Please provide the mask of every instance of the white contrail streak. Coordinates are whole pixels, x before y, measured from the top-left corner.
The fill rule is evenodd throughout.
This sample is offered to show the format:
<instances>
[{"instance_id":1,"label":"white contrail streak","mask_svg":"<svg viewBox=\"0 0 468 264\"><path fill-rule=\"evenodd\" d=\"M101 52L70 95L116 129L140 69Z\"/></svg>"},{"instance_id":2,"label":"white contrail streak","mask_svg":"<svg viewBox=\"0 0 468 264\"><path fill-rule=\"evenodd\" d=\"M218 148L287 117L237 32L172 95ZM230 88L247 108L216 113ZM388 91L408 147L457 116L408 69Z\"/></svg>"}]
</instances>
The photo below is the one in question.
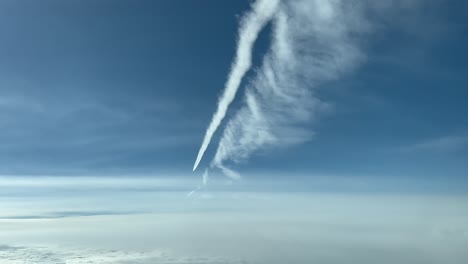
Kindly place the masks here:
<instances>
[{"instance_id":1,"label":"white contrail streak","mask_svg":"<svg viewBox=\"0 0 468 264\"><path fill-rule=\"evenodd\" d=\"M213 116L212 120L208 127L192 170L195 171L203 156L214 134L224 118L229 107L234 99L243 77L250 68L251 66L252 48L261 30L271 19L275 13L279 2L279 0L258 0L253 6L253 10L244 17L241 23L239 34L238 45L235 59L233 63L231 71L223 93L219 100L217 110Z\"/></svg>"},{"instance_id":2,"label":"white contrail streak","mask_svg":"<svg viewBox=\"0 0 468 264\"><path fill-rule=\"evenodd\" d=\"M265 148L295 144L308 140L314 134L310 130L310 124L322 112L327 110L328 105L317 97L315 91L322 87L325 82L338 78L359 64L362 56L357 38L366 30L367 22L357 1L337 0L295 0L293 1L284 1L278 6L272 19L273 23L271 46L252 80L247 84L243 102L240 108L226 125L211 166L219 168L226 176L235 179L241 177L238 173L226 167L225 162L238 162L248 159L252 153Z\"/></svg>"}]
</instances>

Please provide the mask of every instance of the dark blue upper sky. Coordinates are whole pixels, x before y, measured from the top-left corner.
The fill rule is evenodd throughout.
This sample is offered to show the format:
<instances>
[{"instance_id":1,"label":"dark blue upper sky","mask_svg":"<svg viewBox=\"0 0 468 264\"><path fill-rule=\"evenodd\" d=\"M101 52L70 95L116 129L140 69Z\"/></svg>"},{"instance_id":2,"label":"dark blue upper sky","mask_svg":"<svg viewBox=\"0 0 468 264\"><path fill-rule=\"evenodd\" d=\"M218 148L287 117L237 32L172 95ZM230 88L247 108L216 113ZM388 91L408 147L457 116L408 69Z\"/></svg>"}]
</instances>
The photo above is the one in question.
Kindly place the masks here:
<instances>
[{"instance_id":1,"label":"dark blue upper sky","mask_svg":"<svg viewBox=\"0 0 468 264\"><path fill-rule=\"evenodd\" d=\"M227 77L235 51L239 16L249 8L249 1L116 1L3 0L0 6L0 174L82 175L87 174L132 174L164 172L190 172L200 144ZM317 174L455 178L464 177L468 169L468 107L466 103L468 96L468 21L466 15L468 5L463 1L435 1L420 5L417 9L374 18L376 29L364 42L366 61L352 72L321 87L317 96L332 105L332 109L312 125L316 134L313 140L300 145L260 152L240 167L240 171L293 172L297 174ZM254 51L254 65L258 64L269 41L268 29L262 33ZM214 155L212 145L206 155Z\"/></svg>"}]
</instances>

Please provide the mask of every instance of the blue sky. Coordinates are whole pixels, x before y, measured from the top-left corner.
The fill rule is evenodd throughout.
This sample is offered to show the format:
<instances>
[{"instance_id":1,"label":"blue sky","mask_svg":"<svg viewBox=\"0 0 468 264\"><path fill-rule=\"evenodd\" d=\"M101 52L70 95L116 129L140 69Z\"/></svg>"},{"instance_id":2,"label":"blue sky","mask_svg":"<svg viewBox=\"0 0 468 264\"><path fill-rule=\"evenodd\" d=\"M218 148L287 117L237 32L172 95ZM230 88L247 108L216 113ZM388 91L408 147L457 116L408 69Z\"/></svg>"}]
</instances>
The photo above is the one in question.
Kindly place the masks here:
<instances>
[{"instance_id":1,"label":"blue sky","mask_svg":"<svg viewBox=\"0 0 468 264\"><path fill-rule=\"evenodd\" d=\"M215 109L235 54L238 25L241 16L249 7L249 1L204 1L200 3L181 1L141 1L137 6L125 1L80 2L36 1L2 1L0 10L0 109L2 133L0 137L0 174L27 175L148 174L166 172L189 173L205 130ZM463 11L467 8L463 1L420 3L416 1L412 4L399 4L373 15L373 31L359 40L365 59L351 71L332 81L322 83L315 95L330 107L306 128L315 133L312 139L300 144L257 151L246 161L234 167L241 173L254 172L284 172L305 175L373 175L381 177L465 178L468 146L466 52L468 30ZM253 51L253 65L241 87L241 91L260 65L270 41L271 29L271 24L261 32ZM202 165L206 166L214 155L216 143L222 132L218 131ZM242 94L238 94L227 116L233 116L242 103Z\"/></svg>"}]
</instances>

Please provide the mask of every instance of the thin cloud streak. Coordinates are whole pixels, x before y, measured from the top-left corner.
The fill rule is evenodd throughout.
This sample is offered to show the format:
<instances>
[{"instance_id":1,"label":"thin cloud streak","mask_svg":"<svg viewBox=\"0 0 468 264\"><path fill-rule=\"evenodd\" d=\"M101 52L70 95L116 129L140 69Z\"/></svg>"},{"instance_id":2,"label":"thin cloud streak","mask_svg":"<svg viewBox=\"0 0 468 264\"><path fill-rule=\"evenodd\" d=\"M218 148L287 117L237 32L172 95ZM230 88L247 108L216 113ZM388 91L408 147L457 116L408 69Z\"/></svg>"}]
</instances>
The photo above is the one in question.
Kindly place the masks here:
<instances>
[{"instance_id":1,"label":"thin cloud streak","mask_svg":"<svg viewBox=\"0 0 468 264\"><path fill-rule=\"evenodd\" d=\"M236 57L233 63L231 72L225 87L223 94L219 100L217 110L213 116L212 120L208 127L201 146L194 164L193 171L195 171L203 156L214 134L223 120L230 105L234 99L238 89L244 76L251 66L252 62L252 48L260 32L263 28L270 20L274 14L280 0L259 0L253 6L253 11L244 16L239 31L239 37Z\"/></svg>"},{"instance_id":2,"label":"thin cloud streak","mask_svg":"<svg viewBox=\"0 0 468 264\"><path fill-rule=\"evenodd\" d=\"M193 190L188 193L187 196L187 197L191 197L193 195L197 192L205 188L208 184L209 174L208 175L209 171L210 170L206 169L205 170L202 176L202 184L198 186Z\"/></svg>"},{"instance_id":3,"label":"thin cloud streak","mask_svg":"<svg viewBox=\"0 0 468 264\"><path fill-rule=\"evenodd\" d=\"M458 136L452 135L450 136L446 136L438 138L428 140L424 142L419 143L402 148L403 151L408 152L417 152L421 151L428 152L426 151L437 152L454 152L462 149L468 146L468 136Z\"/></svg>"}]
</instances>

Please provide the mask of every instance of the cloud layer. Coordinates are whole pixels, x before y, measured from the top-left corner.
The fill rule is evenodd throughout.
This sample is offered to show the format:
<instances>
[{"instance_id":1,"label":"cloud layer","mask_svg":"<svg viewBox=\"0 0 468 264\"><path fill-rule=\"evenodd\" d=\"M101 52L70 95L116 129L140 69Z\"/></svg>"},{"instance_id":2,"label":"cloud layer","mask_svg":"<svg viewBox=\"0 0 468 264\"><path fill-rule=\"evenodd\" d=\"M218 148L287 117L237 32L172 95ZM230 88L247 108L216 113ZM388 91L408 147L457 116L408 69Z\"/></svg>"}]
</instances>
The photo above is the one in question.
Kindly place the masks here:
<instances>
[{"instance_id":1,"label":"cloud layer","mask_svg":"<svg viewBox=\"0 0 468 264\"><path fill-rule=\"evenodd\" d=\"M32 263L39 264L81 264L90 263L113 264L148 264L153 263L164 264L169 263L192 264L207 264L214 263L222 264L248 263L244 261L229 260L218 258L202 257L198 256L188 257L173 256L161 251L129 251L107 250L78 249L54 247L20 247L16 246L0 245L0 259L2 263L15 264L28 264Z\"/></svg>"},{"instance_id":2,"label":"cloud layer","mask_svg":"<svg viewBox=\"0 0 468 264\"><path fill-rule=\"evenodd\" d=\"M151 263L265 263L272 264L295 263L405 263L440 263L457 264L466 263L468 259L466 248L468 244L467 197L462 195L388 194L372 194L339 192L321 193L291 192L212 192L212 200L195 195L193 199L187 199L182 191L162 196L146 193L116 191L98 196L85 193L58 194L50 191L46 196L23 197L9 196L3 199L0 205L3 214L22 208L23 212L38 215L42 212L65 211L81 205L82 212L96 210L97 205L123 210L145 209L145 213L135 214L85 215L81 213L68 217L44 219L0 219L0 263L16 264L43 263L51 264L64 263L142 264ZM161 206L170 207L171 211L156 208Z\"/></svg>"}]
</instances>

